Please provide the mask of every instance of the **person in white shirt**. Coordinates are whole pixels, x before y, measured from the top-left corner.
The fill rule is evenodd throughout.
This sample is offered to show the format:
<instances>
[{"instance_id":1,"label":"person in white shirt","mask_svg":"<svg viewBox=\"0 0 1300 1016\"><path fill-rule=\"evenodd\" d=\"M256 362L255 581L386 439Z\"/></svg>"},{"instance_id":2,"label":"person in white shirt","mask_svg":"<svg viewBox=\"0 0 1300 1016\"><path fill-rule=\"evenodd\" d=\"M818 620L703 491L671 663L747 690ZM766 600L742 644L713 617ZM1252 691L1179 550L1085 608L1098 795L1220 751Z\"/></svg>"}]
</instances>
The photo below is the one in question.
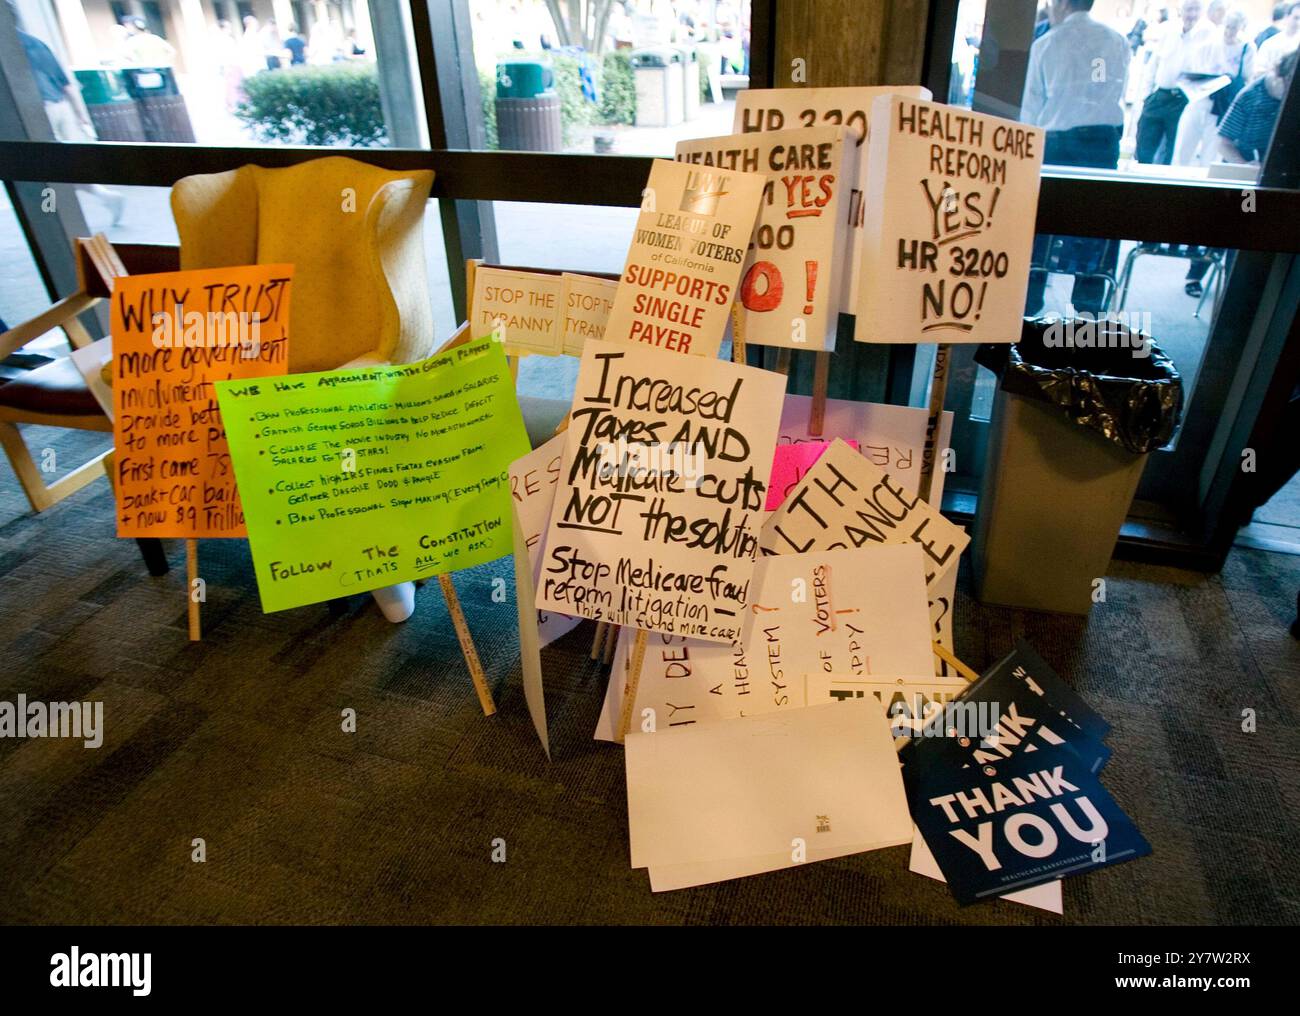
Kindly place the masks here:
<instances>
[{"instance_id":1,"label":"person in white shirt","mask_svg":"<svg viewBox=\"0 0 1300 1016\"><path fill-rule=\"evenodd\" d=\"M1263 43L1259 48L1255 68L1256 77L1273 72L1283 57L1300 47L1300 0L1289 6L1286 16L1279 24L1279 31Z\"/></svg>"},{"instance_id":2,"label":"person in white shirt","mask_svg":"<svg viewBox=\"0 0 1300 1016\"><path fill-rule=\"evenodd\" d=\"M1047 130L1044 161L1051 164L1116 168L1119 155L1119 143L1124 119L1122 103L1131 53L1125 37L1090 17L1093 0L1049 0L1049 19L1054 26L1031 46L1019 119Z\"/></svg>"},{"instance_id":3,"label":"person in white shirt","mask_svg":"<svg viewBox=\"0 0 1300 1016\"><path fill-rule=\"evenodd\" d=\"M1229 77L1231 81L1219 91L1188 103L1180 118L1174 148L1172 164L1182 166L1207 166L1216 160L1218 152L1217 123L1236 95L1252 77L1255 47L1245 36L1247 17L1243 11L1236 8L1225 16L1219 39L1212 43L1213 48L1205 58L1206 72Z\"/></svg>"},{"instance_id":4,"label":"person in white shirt","mask_svg":"<svg viewBox=\"0 0 1300 1016\"><path fill-rule=\"evenodd\" d=\"M1116 169L1124 120L1123 100L1131 52L1126 37L1090 17L1093 0L1049 0L1048 17L1051 28L1031 45L1019 119L1045 129L1044 163ZM1118 245L1104 239L1069 237L1052 242L1041 236L1035 242L1026 307L1031 316L1042 309L1048 275L1049 246L1052 250L1051 269L1075 273L1071 302L1078 311L1101 312L1106 294L1104 276L1113 277L1118 255Z\"/></svg>"},{"instance_id":5,"label":"person in white shirt","mask_svg":"<svg viewBox=\"0 0 1300 1016\"><path fill-rule=\"evenodd\" d=\"M1212 71L1212 40L1217 36L1213 24L1201 19L1203 9L1202 0L1183 0L1180 10L1180 25L1163 38L1151 62L1154 89L1146 96L1138 122L1135 155L1138 163L1157 163L1167 165L1171 162L1179 120L1188 100L1181 86L1185 74L1206 74Z\"/></svg>"}]
</instances>

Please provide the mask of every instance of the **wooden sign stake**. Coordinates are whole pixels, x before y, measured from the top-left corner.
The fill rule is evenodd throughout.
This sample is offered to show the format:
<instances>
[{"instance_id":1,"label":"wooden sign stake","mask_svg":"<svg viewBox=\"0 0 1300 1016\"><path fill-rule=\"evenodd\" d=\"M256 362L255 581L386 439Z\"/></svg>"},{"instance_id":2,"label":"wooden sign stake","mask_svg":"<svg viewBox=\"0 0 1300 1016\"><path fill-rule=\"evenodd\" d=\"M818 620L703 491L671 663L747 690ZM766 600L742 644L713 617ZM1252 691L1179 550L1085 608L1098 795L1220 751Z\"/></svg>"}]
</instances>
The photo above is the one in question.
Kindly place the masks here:
<instances>
[{"instance_id":1,"label":"wooden sign stake","mask_svg":"<svg viewBox=\"0 0 1300 1016\"><path fill-rule=\"evenodd\" d=\"M610 626L607 622L599 621L596 623L593 641L590 653L590 659L594 661L603 661L604 657L604 644L606 640Z\"/></svg>"},{"instance_id":2,"label":"wooden sign stake","mask_svg":"<svg viewBox=\"0 0 1300 1016\"><path fill-rule=\"evenodd\" d=\"M742 309L742 305L738 302L732 304L731 318L732 324L732 362L743 364L747 362L747 352Z\"/></svg>"},{"instance_id":3,"label":"wooden sign stake","mask_svg":"<svg viewBox=\"0 0 1300 1016\"><path fill-rule=\"evenodd\" d=\"M939 453L938 445L948 381L951 347L947 344L939 344L936 349L935 362L930 390L927 425L919 482L919 495L927 504L931 504L932 483Z\"/></svg>"},{"instance_id":4,"label":"wooden sign stake","mask_svg":"<svg viewBox=\"0 0 1300 1016\"><path fill-rule=\"evenodd\" d=\"M195 582L198 577L198 545L196 539L186 539L186 574L188 609L188 636L190 641L201 641L201 632L200 603L194 596Z\"/></svg>"},{"instance_id":5,"label":"wooden sign stake","mask_svg":"<svg viewBox=\"0 0 1300 1016\"><path fill-rule=\"evenodd\" d=\"M630 657L626 684L624 688L622 706L617 736L618 743L623 743L631 724L640 677L648 642L648 632L638 629ZM618 679L615 674L611 679Z\"/></svg>"},{"instance_id":6,"label":"wooden sign stake","mask_svg":"<svg viewBox=\"0 0 1300 1016\"><path fill-rule=\"evenodd\" d=\"M830 351L817 351L815 355L813 390L809 426L809 434L814 437L821 437L823 433L829 375Z\"/></svg>"},{"instance_id":7,"label":"wooden sign stake","mask_svg":"<svg viewBox=\"0 0 1300 1016\"><path fill-rule=\"evenodd\" d=\"M961 661L945 647L937 642L932 642L933 653L950 666L968 682L973 682L979 679L979 674Z\"/></svg>"},{"instance_id":8,"label":"wooden sign stake","mask_svg":"<svg viewBox=\"0 0 1300 1016\"><path fill-rule=\"evenodd\" d=\"M497 712L486 676L475 646L450 575L445 573L438 576L438 581L452 619L455 630L477 694L485 716L490 716Z\"/></svg>"}]
</instances>

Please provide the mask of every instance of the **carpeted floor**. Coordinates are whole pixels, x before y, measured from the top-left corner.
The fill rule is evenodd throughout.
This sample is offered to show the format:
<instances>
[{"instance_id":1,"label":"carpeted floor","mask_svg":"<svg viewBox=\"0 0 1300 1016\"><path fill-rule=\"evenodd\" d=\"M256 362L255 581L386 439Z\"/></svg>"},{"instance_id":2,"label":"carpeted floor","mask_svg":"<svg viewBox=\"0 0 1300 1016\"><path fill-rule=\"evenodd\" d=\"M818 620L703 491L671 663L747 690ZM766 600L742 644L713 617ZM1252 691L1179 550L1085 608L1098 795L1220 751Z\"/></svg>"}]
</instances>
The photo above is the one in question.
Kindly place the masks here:
<instances>
[{"instance_id":1,"label":"carpeted floor","mask_svg":"<svg viewBox=\"0 0 1300 1016\"><path fill-rule=\"evenodd\" d=\"M493 602L493 578L512 576L506 560L455 579L500 706L497 717L481 716L435 584L422 589L413 620L390 626L364 596L338 617L323 607L261 614L244 541L205 541L200 553L208 598L203 642L186 641L182 546L169 543L173 573L149 579L132 542L113 539L110 497L102 480L38 518L28 514L9 466L0 464L0 699L103 700L107 734L98 751L60 740L0 740L0 920L8 922L352 922L1053 924L1059 919L1003 901L960 910L941 884L908 873L905 847L694 890L653 895L644 873L629 870L622 750L590 740L606 678L586 659L592 632L584 625L545 655L554 762L546 763L529 722L520 684L513 602ZM958 654L981 668L1023 635L1115 725L1104 782L1155 847L1152 857L1065 882L1067 923L1300 923L1300 644L1288 634L1300 580L1300 558L1237 549L1220 577L1117 563L1090 622L979 606L962 573L956 617ZM33 430L32 442L74 463L86 436ZM357 733L340 729L343 709L357 710ZM190 859L196 837L207 845L204 864ZM506 863L490 860L497 839L505 840ZM1241 731L1246 708L1257 717L1257 732Z\"/></svg>"}]
</instances>

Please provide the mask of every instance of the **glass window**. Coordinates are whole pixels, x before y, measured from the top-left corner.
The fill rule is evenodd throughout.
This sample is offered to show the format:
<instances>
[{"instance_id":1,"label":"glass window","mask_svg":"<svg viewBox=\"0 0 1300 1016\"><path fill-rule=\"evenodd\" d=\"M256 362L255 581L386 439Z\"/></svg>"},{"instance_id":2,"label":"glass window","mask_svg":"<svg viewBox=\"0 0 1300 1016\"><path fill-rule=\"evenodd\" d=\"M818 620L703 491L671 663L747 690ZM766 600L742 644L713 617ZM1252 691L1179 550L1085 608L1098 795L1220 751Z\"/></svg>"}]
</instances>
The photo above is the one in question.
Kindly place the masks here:
<instances>
[{"instance_id":1,"label":"glass window","mask_svg":"<svg viewBox=\"0 0 1300 1016\"><path fill-rule=\"evenodd\" d=\"M189 143L208 145L301 144L352 147L422 147L423 116L410 72L410 32L399 0L134 0L15 0L16 21L52 132L57 140ZM380 24L396 23L398 30L378 33L372 9L386 13Z\"/></svg>"},{"instance_id":2,"label":"glass window","mask_svg":"<svg viewBox=\"0 0 1300 1016\"><path fill-rule=\"evenodd\" d=\"M1300 44L1300 6L1260 0L1096 0L1089 11L1060 11L1063 6L1029 0L961 0L952 56L949 102L1034 124L1048 130L1044 162L1054 167L1079 167L1091 174L1110 171L1144 179L1257 181Z\"/></svg>"},{"instance_id":3,"label":"glass window","mask_svg":"<svg viewBox=\"0 0 1300 1016\"><path fill-rule=\"evenodd\" d=\"M480 88L482 122L487 147L514 150L672 156L677 140L731 134L735 92L748 86L750 5L748 0L646 0L582 0L572 3L545 3L541 0L469 0L473 54Z\"/></svg>"}]
</instances>

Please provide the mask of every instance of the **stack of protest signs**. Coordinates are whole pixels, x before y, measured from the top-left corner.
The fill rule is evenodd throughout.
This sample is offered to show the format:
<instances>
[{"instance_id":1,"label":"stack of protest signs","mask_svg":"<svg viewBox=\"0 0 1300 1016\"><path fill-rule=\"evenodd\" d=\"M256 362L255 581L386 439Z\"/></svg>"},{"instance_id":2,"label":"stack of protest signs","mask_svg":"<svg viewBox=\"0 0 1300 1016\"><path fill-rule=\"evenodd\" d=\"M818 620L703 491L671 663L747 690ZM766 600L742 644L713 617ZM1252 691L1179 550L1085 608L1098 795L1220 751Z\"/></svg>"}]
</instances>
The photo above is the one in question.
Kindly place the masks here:
<instances>
[{"instance_id":1,"label":"stack of protest signs","mask_svg":"<svg viewBox=\"0 0 1300 1016\"><path fill-rule=\"evenodd\" d=\"M1041 895L1020 900L1060 912L1058 879L1144 856L1151 848L1097 777L1111 754L1103 741L1110 725L1070 688L1023 642L970 686L960 698L935 713L901 751L912 813L919 833L913 852L913 870L937 869L961 905L1011 893L1027 894L1037 887ZM1054 906L1041 890L1058 886Z\"/></svg>"}]
</instances>

